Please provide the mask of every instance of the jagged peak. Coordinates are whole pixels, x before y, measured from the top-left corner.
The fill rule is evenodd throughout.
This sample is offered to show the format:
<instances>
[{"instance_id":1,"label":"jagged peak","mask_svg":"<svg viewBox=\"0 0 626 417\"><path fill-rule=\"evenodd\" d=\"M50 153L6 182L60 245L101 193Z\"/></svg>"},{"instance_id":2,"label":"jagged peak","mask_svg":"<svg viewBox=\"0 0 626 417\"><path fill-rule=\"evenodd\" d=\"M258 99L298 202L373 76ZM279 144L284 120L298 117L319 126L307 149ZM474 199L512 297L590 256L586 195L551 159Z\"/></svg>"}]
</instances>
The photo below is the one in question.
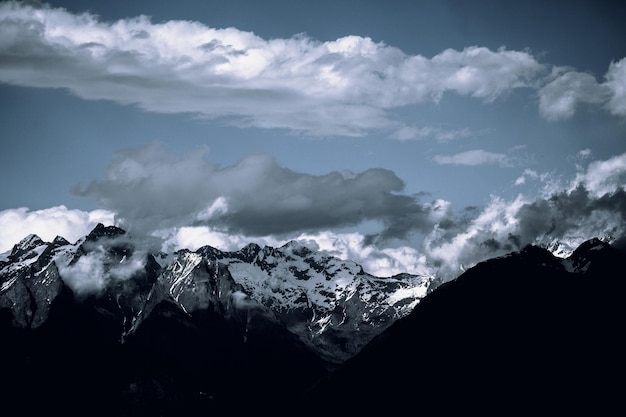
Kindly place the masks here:
<instances>
[{"instance_id":1,"label":"jagged peak","mask_svg":"<svg viewBox=\"0 0 626 417\"><path fill-rule=\"evenodd\" d=\"M253 242L249 243L239 250L242 252L247 252L251 253L252 252L256 253L260 251L262 248L256 243Z\"/></svg>"},{"instance_id":2,"label":"jagged peak","mask_svg":"<svg viewBox=\"0 0 626 417\"><path fill-rule=\"evenodd\" d=\"M571 256L574 257L580 256L581 254L586 253L591 251L602 250L606 248L611 246L610 244L599 238L595 237L588 240L579 245L577 249L573 252Z\"/></svg>"},{"instance_id":3,"label":"jagged peak","mask_svg":"<svg viewBox=\"0 0 626 417\"><path fill-rule=\"evenodd\" d=\"M279 248L284 252L288 252L287 251L300 256L305 256L313 252L311 249L299 241L295 240L291 240L286 243Z\"/></svg>"},{"instance_id":4,"label":"jagged peak","mask_svg":"<svg viewBox=\"0 0 626 417\"><path fill-rule=\"evenodd\" d=\"M10 257L13 258L20 256L20 255L30 251L35 248L45 244L45 243L38 235L34 234L30 234L24 238L17 244L13 248Z\"/></svg>"},{"instance_id":5,"label":"jagged peak","mask_svg":"<svg viewBox=\"0 0 626 417\"><path fill-rule=\"evenodd\" d=\"M57 235L54 239L52 243L55 247L68 245L71 243L64 238L65 237L59 236Z\"/></svg>"},{"instance_id":6,"label":"jagged peak","mask_svg":"<svg viewBox=\"0 0 626 417\"><path fill-rule=\"evenodd\" d=\"M39 246L40 245L44 243L44 241L36 234L29 234L20 241L16 246L20 248L33 247Z\"/></svg>"},{"instance_id":7,"label":"jagged peak","mask_svg":"<svg viewBox=\"0 0 626 417\"><path fill-rule=\"evenodd\" d=\"M196 250L195 253L205 256L220 257L218 256L224 255L222 251L212 246L208 245L204 245ZM185 250L189 250L187 249L182 249Z\"/></svg>"},{"instance_id":8,"label":"jagged peak","mask_svg":"<svg viewBox=\"0 0 626 417\"><path fill-rule=\"evenodd\" d=\"M613 248L609 243L599 238L592 238L579 245L567 259L573 269L574 272L584 272L590 267L593 262L601 257L608 252L610 253Z\"/></svg>"},{"instance_id":9,"label":"jagged peak","mask_svg":"<svg viewBox=\"0 0 626 417\"><path fill-rule=\"evenodd\" d=\"M98 223L92 231L87 235L86 240L90 241L94 241L99 239L103 237L113 237L122 235L126 233L123 229L115 226L105 226L101 223Z\"/></svg>"}]
</instances>

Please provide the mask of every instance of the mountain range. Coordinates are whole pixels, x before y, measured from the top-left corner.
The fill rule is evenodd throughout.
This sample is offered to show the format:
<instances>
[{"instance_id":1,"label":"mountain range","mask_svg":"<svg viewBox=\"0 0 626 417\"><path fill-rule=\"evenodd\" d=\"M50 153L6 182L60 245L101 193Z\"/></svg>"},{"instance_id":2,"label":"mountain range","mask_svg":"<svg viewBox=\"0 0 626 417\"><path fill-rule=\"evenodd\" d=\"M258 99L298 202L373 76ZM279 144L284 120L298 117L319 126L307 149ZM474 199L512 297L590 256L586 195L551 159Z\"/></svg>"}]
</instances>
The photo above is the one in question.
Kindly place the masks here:
<instances>
[{"instance_id":1,"label":"mountain range","mask_svg":"<svg viewBox=\"0 0 626 417\"><path fill-rule=\"evenodd\" d=\"M556 412L618 404L624 374L622 341L624 253L600 239L588 240L566 258L556 257L549 250L533 246L474 265L456 279L434 287L434 277L403 274L387 278L373 277L355 263L317 252L293 241L279 248L250 244L236 252L224 252L210 246L168 254L150 252L120 228L100 225L74 244L58 236L50 243L30 234L0 258L0 355L4 365L0 400L7 408L27 414L61 412L66 415L147 416L228 415L270 411L276 414L328 414L418 411L529 411L548 406Z\"/></svg>"},{"instance_id":2,"label":"mountain range","mask_svg":"<svg viewBox=\"0 0 626 417\"><path fill-rule=\"evenodd\" d=\"M407 315L426 293L432 278L403 274L388 278L374 277L352 262L315 252L293 241L279 248L251 244L233 253L206 246L195 251L183 250L171 255L146 251L120 228L100 225L74 244L59 236L49 243L32 234L26 237L0 260L0 321L8 343L3 344L3 357L12 357L11 371L28 391L31 381L71 375L61 388L64 392L81 393L74 400L91 403L104 398L108 414L122 410L178 409L184 405L191 413L199 402L210 408L225 407L235 394L264 403L275 390L296 393L332 370L399 318ZM56 391L61 387L52 380L37 393L53 402L64 396Z\"/></svg>"}]
</instances>

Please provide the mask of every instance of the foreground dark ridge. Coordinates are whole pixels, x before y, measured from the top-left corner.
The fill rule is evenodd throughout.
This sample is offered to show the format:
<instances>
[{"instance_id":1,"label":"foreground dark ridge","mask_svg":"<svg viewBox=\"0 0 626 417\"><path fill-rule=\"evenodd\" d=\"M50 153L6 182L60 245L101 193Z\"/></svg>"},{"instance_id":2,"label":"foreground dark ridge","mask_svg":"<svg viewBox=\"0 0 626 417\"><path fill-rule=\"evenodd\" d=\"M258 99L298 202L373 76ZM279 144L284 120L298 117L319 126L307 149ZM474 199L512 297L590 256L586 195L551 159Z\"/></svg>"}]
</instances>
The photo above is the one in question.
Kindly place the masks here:
<instances>
[{"instance_id":1,"label":"foreground dark ridge","mask_svg":"<svg viewBox=\"0 0 626 417\"><path fill-rule=\"evenodd\" d=\"M480 263L456 279L437 288L420 303L409 316L398 321L334 373L321 381L303 397L304 402L340 393L332 409L337 415L384 412L390 415L407 411L430 414L471 413L495 415L542 414L623 415L626 407L623 401L626 345L623 335L626 316L625 289L626 254L605 243L595 239L584 243L565 261L556 258L546 250L530 246L518 253ZM311 416L321 412L323 408L313 406Z\"/></svg>"}]
</instances>

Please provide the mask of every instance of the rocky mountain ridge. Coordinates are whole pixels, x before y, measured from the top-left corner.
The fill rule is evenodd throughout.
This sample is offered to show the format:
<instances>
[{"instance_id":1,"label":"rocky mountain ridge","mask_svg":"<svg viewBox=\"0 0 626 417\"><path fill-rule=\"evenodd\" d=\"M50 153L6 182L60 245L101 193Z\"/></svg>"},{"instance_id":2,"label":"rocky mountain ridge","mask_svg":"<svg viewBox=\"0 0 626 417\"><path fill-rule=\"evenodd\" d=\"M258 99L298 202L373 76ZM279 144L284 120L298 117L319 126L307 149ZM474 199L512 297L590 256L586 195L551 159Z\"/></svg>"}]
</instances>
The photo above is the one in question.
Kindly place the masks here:
<instances>
[{"instance_id":1,"label":"rocky mountain ridge","mask_svg":"<svg viewBox=\"0 0 626 417\"><path fill-rule=\"evenodd\" d=\"M250 244L236 252L224 252L207 245L195 251L183 250L177 252L170 263L159 262L155 256L136 246L123 230L113 226L106 227L100 224L88 235L73 244L60 237L48 244L35 235L26 236L0 263L0 308L10 308L16 326L34 328L44 323L51 305L66 285L80 298L94 297L106 304L110 314L118 315L120 320L120 340L135 330L158 300L169 300L187 314L208 308L227 311L238 308L261 310L283 324L306 344L330 362L338 363L348 358L395 320L409 313L426 293L431 278L403 274L388 278L378 278L366 273L359 265L310 250L296 242L290 242L280 248Z\"/></svg>"}]
</instances>

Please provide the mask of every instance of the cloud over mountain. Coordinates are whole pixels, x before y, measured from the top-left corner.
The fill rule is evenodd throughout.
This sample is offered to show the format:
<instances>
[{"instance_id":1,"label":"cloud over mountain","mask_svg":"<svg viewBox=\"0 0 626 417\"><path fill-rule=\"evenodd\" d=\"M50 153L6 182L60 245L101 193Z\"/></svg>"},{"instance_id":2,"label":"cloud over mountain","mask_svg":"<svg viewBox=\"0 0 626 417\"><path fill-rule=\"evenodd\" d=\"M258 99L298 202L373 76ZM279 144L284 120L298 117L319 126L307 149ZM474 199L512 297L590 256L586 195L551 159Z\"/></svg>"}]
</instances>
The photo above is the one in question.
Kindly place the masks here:
<instances>
[{"instance_id":1,"label":"cloud over mountain","mask_svg":"<svg viewBox=\"0 0 626 417\"><path fill-rule=\"evenodd\" d=\"M531 176L545 180L544 196L534 197L521 194L510 201L496 196L483 208L473 210L465 215L458 215L455 220L436 225L432 232L425 237L422 251L430 262L438 266L440 275L452 277L458 272L458 268L470 266L481 260L519 249L528 244L549 244L559 240L568 248L574 248L590 237L600 237L619 241L626 233L626 164L623 163L626 153L603 161L593 161L568 184L559 185L549 179L549 175L539 174L533 172Z\"/></svg>"},{"instance_id":2,"label":"cloud over mountain","mask_svg":"<svg viewBox=\"0 0 626 417\"><path fill-rule=\"evenodd\" d=\"M626 235L626 154L603 160L593 161L568 183L558 185L547 174L532 172L528 177L545 183L545 192L539 197L521 195L509 200L494 196L487 206L454 210L445 199L420 204L417 196L402 194L403 183L392 171L370 170L357 174L335 172L318 176L295 172L280 166L272 158L262 155L250 155L235 165L221 168L206 161L203 151L187 155L175 155L156 143L150 146L121 151L113 159L105 177L75 190L79 195L96 200L105 210L87 213L62 207L34 211L22 209L0 211L0 243L6 251L24 236L24 231L40 233L48 241L58 234L71 239L76 234L85 234L97 221L114 222L130 230L136 238L146 235L161 239L163 249L197 248L208 244L224 250L237 250L253 240L262 245L280 246L290 239L296 239L312 248L361 263L367 271L382 276L403 272L438 275L444 279L453 278L463 269L485 259L519 249L527 244L549 244L558 239L567 247L575 247L587 239L598 236L617 241ZM372 235L349 231L347 227L374 221L381 228Z\"/></svg>"},{"instance_id":3,"label":"cloud over mountain","mask_svg":"<svg viewBox=\"0 0 626 417\"><path fill-rule=\"evenodd\" d=\"M44 241L51 241L57 236L61 236L73 241L87 234L99 223L114 224L114 213L104 210L95 210L88 212L68 208L64 206L58 206L39 210L31 210L25 207L14 209L8 209L0 211L0 253L10 250L13 246L29 233L37 233Z\"/></svg>"},{"instance_id":4,"label":"cloud over mountain","mask_svg":"<svg viewBox=\"0 0 626 417\"><path fill-rule=\"evenodd\" d=\"M224 232L251 236L282 235L354 226L367 221L382 222L385 238L403 237L413 230L429 230L441 214L441 207L435 203L419 203L417 196L402 194L404 183L391 171L383 169L369 169L361 173L333 172L318 176L296 172L278 165L274 159L266 155L248 155L235 165L221 168L206 161L202 150L188 155L175 155L158 144L124 150L117 153L108 167L105 178L93 181L84 187L78 186L73 190L75 194L96 200L100 206L117 213L121 225L143 231L151 231L171 227L206 225Z\"/></svg>"},{"instance_id":5,"label":"cloud over mountain","mask_svg":"<svg viewBox=\"0 0 626 417\"><path fill-rule=\"evenodd\" d=\"M626 230L625 155L602 161L593 161L568 184L557 185L549 179L549 175L532 172L532 178L546 182L544 195L539 197L520 195L510 201L496 196L483 208L453 210L449 202L439 199L426 203L419 202L419 196L403 194L403 182L390 170L372 169L359 173L334 172L317 176L296 172L278 165L275 160L265 155L249 155L235 165L221 168L206 161L204 152L176 156L157 143L146 147L130 149L119 152L112 161L104 178L75 189L76 194L96 200L102 207L116 213L121 226L143 233L156 233L171 247L210 245L237 250L253 237L257 242L273 245L290 238L309 241L331 253L371 263L371 268L397 270L410 264L411 271L434 269L451 278L463 266L534 243L546 244L555 239L571 242L572 248L591 236L619 238ZM338 231L370 222L378 223L379 229L368 234ZM407 243L393 246L386 252L380 249L394 241ZM422 235L422 242L412 247L407 242Z\"/></svg>"}]
</instances>

